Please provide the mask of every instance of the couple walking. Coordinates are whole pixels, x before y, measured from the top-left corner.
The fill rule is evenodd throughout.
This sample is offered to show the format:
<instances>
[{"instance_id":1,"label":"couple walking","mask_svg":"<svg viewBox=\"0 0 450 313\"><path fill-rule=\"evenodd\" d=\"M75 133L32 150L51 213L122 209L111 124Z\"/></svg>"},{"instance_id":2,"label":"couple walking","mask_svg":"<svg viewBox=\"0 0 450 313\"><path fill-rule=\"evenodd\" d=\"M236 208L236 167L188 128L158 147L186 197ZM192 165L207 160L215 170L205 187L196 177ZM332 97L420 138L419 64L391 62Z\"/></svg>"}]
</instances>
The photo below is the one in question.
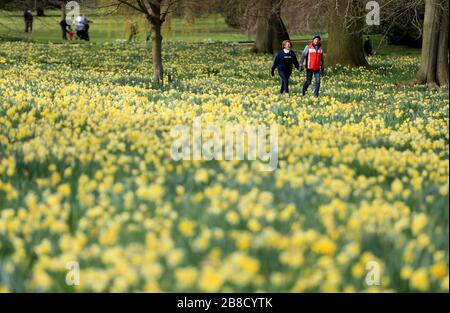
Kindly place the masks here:
<instances>
[{"instance_id":1,"label":"couple walking","mask_svg":"<svg viewBox=\"0 0 450 313\"><path fill-rule=\"evenodd\" d=\"M309 86L311 85L313 76L315 77L315 83L314 96L318 98L319 94L321 75L324 71L324 58L320 35L316 34L313 37L311 44L307 45L302 53L301 58L299 62L293 50L291 50L292 44L290 40L283 41L281 50L276 57L273 63L271 71L272 76L274 76L275 69L278 69L278 73L281 79L281 86L280 93L289 93L289 80L294 66L297 69L301 72L304 70L304 63L306 59L306 80L302 89L302 95L304 96Z\"/></svg>"}]
</instances>

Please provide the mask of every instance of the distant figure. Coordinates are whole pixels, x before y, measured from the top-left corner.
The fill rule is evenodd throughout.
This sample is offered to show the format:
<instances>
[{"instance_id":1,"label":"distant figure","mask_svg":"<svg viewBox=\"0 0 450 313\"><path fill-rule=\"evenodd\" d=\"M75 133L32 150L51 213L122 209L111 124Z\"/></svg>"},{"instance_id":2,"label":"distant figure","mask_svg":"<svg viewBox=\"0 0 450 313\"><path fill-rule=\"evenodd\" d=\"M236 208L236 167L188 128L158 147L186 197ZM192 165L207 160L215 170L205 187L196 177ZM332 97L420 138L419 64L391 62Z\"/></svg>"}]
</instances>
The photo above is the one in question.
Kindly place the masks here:
<instances>
[{"instance_id":1,"label":"distant figure","mask_svg":"<svg viewBox=\"0 0 450 313\"><path fill-rule=\"evenodd\" d=\"M90 21L83 15L81 15L77 17L75 21L75 28L78 39L83 40L89 41L90 40L89 35L89 23Z\"/></svg>"},{"instance_id":2,"label":"distant figure","mask_svg":"<svg viewBox=\"0 0 450 313\"><path fill-rule=\"evenodd\" d=\"M90 41L89 31L90 25L89 23L92 22L88 20L87 17L84 16L85 26L85 39L86 41Z\"/></svg>"},{"instance_id":3,"label":"distant figure","mask_svg":"<svg viewBox=\"0 0 450 313\"><path fill-rule=\"evenodd\" d=\"M25 31L26 32L32 32L33 18L33 16L30 10L28 9L27 8L24 12Z\"/></svg>"},{"instance_id":4,"label":"distant figure","mask_svg":"<svg viewBox=\"0 0 450 313\"><path fill-rule=\"evenodd\" d=\"M71 31L71 27L70 24L68 24L65 17L60 21L60 25L62 33L62 38L63 40L67 40L67 34Z\"/></svg>"},{"instance_id":5,"label":"distant figure","mask_svg":"<svg viewBox=\"0 0 450 313\"><path fill-rule=\"evenodd\" d=\"M127 24L128 32L127 41L130 42L134 40L138 34L138 25L136 21L134 21L130 18L127 19Z\"/></svg>"},{"instance_id":6,"label":"distant figure","mask_svg":"<svg viewBox=\"0 0 450 313\"><path fill-rule=\"evenodd\" d=\"M365 42L364 43L364 52L366 56L370 56L374 54L373 53L372 43L369 36L368 36Z\"/></svg>"}]
</instances>

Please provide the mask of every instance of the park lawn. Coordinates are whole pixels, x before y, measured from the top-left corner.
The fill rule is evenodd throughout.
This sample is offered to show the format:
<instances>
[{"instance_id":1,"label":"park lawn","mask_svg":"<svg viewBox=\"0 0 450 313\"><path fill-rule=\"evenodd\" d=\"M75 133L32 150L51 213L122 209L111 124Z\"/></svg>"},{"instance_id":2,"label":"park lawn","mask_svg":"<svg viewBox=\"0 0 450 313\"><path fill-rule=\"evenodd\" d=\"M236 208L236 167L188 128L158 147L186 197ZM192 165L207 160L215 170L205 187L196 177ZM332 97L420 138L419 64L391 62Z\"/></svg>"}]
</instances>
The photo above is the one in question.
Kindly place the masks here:
<instances>
[{"instance_id":1,"label":"park lawn","mask_svg":"<svg viewBox=\"0 0 450 313\"><path fill-rule=\"evenodd\" d=\"M205 42L217 41L224 42L239 42L245 47L251 48L255 39L255 35L247 35L238 30L229 27L225 22L223 17L219 15L210 15L197 18L193 25L188 25L182 20L178 18L173 19L171 23L167 22L164 26L163 35L164 41ZM0 11L0 39L12 41L22 41L42 43L62 43L59 25L60 15L59 11L48 10L45 17L35 17L34 32L29 35L23 32L24 25L21 12L14 12ZM102 14L104 15L86 14L93 22L91 26L91 43L98 44L119 42L127 40L128 28L125 16ZM414 49L401 46L395 46L387 45L380 35L372 35L373 46L375 51L383 55L400 54L416 55L420 53L420 49ZM311 38L311 34L290 34L293 42L293 49L300 53ZM133 18L138 21L138 33L136 40L141 42L146 41L148 26L144 19L138 16ZM325 32L322 36L322 42L326 48L328 36ZM71 43L79 43L77 40Z\"/></svg>"},{"instance_id":2,"label":"park lawn","mask_svg":"<svg viewBox=\"0 0 450 313\"><path fill-rule=\"evenodd\" d=\"M250 54L246 46L230 43L193 44L182 42L168 42L164 50L165 69L174 79L161 90L151 88L151 63L149 47L142 43L127 44L123 43L63 45L0 41L0 290L7 291L269 291L277 292L334 291L443 291L448 292L449 238L448 207L449 142L448 127L448 88L430 92L425 87L397 84L413 78L418 68L419 57L416 50L389 48L370 58L371 68L329 67L322 81L321 99L299 96L303 75L293 73L290 97L278 95L278 78L268 77L272 56ZM261 172L256 161L174 161L170 155L170 130L177 125L190 125L197 116L224 129L234 124L278 125L279 161L277 171ZM73 261L79 262L81 273L80 286L65 285L66 265ZM367 284L367 264L379 266L381 278L378 284Z\"/></svg>"},{"instance_id":3,"label":"park lawn","mask_svg":"<svg viewBox=\"0 0 450 313\"><path fill-rule=\"evenodd\" d=\"M216 41L249 41L254 40L254 35L247 35L239 31L228 26L225 22L223 17L219 15L211 15L197 18L191 26L181 19L177 18L165 23L163 29L164 40L175 41L199 42L211 40ZM24 33L24 22L20 12L14 12L0 11L0 37L46 43L50 42L57 43L62 42L60 27L59 28L60 15L58 11L47 11L45 17L35 17L34 24L34 32L30 34ZM127 39L128 27L125 16L119 15L105 15L91 14L85 13L92 22L90 32L92 41L98 43L121 41ZM138 31L137 41L146 41L148 27L146 20L138 15L132 18L138 22ZM310 35L295 34L292 39L308 39Z\"/></svg>"}]
</instances>

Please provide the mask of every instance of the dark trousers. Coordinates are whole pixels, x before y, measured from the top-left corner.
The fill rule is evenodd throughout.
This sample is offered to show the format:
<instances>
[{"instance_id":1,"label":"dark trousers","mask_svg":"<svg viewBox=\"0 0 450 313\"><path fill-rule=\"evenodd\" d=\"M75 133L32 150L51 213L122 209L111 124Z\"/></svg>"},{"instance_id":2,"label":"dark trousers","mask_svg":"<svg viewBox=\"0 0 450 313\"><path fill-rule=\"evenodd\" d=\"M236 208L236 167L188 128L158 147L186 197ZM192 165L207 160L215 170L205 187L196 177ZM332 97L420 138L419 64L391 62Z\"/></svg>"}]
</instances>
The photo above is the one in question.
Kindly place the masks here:
<instances>
[{"instance_id":1,"label":"dark trousers","mask_svg":"<svg viewBox=\"0 0 450 313\"><path fill-rule=\"evenodd\" d=\"M64 30L62 27L62 38L63 40L67 40L67 35L68 31L64 28Z\"/></svg>"},{"instance_id":2,"label":"dark trousers","mask_svg":"<svg viewBox=\"0 0 450 313\"><path fill-rule=\"evenodd\" d=\"M313 76L315 77L315 83L314 96L317 97L319 96L320 84L321 77L320 70L316 71L311 70L307 70L306 73L306 80L303 86L302 93L304 96L309 86L311 85Z\"/></svg>"},{"instance_id":3,"label":"dark trousers","mask_svg":"<svg viewBox=\"0 0 450 313\"><path fill-rule=\"evenodd\" d=\"M278 73L281 79L281 87L280 92L281 94L285 93L289 93L289 80L291 73L292 72L278 71Z\"/></svg>"},{"instance_id":4,"label":"dark trousers","mask_svg":"<svg viewBox=\"0 0 450 313\"><path fill-rule=\"evenodd\" d=\"M77 31L77 35L80 40L84 40L89 41L89 33L85 30L81 31Z\"/></svg>"},{"instance_id":5,"label":"dark trousers","mask_svg":"<svg viewBox=\"0 0 450 313\"><path fill-rule=\"evenodd\" d=\"M25 32L32 32L32 26L33 22L31 21L25 21Z\"/></svg>"}]
</instances>

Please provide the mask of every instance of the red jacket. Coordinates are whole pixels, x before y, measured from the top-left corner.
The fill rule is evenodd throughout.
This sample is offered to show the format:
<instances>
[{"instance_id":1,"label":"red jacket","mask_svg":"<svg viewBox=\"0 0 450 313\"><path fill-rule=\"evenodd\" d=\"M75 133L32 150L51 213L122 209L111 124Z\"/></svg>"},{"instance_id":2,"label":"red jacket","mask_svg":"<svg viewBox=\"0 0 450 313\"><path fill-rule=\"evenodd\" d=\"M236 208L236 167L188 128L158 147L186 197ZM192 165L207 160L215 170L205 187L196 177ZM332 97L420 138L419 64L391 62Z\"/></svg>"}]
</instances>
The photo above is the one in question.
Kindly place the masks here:
<instances>
[{"instance_id":1,"label":"red jacket","mask_svg":"<svg viewBox=\"0 0 450 313\"><path fill-rule=\"evenodd\" d=\"M322 64L323 50L321 46L320 45L316 51L315 47L311 44L309 45L308 46L308 52L307 65L307 69L316 71L321 70Z\"/></svg>"}]
</instances>

